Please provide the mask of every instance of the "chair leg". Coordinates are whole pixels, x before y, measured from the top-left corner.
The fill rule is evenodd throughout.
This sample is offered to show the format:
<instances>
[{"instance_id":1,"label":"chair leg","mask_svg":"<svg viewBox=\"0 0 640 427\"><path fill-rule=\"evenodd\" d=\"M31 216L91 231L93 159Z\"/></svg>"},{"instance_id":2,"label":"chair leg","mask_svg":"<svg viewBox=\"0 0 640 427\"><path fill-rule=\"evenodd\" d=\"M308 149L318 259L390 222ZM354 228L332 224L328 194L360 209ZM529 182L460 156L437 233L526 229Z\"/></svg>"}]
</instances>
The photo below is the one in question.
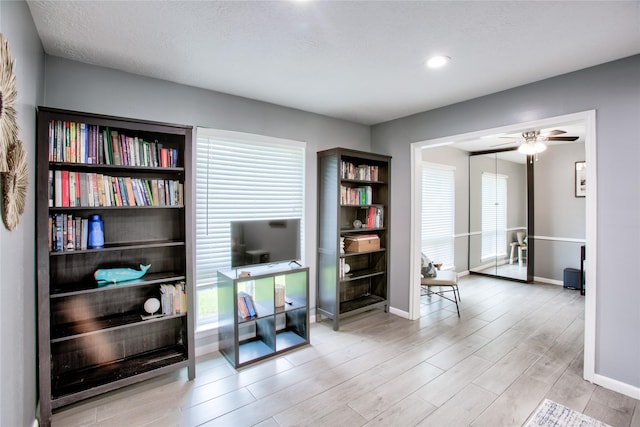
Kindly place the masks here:
<instances>
[{"instance_id":1,"label":"chair leg","mask_svg":"<svg viewBox=\"0 0 640 427\"><path fill-rule=\"evenodd\" d=\"M460 319L460 313L459 309L458 298L456 296L456 290L454 287L453 291L454 299L456 306L458 316Z\"/></svg>"}]
</instances>

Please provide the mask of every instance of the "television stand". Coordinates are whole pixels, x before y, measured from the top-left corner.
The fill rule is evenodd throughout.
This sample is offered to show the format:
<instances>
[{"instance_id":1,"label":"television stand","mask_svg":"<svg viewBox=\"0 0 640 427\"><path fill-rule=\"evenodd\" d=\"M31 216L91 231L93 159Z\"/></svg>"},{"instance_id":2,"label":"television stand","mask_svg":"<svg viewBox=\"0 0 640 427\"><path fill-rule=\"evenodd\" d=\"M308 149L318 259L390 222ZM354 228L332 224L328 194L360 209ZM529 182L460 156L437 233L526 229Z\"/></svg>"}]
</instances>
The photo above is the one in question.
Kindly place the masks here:
<instances>
[{"instance_id":1,"label":"television stand","mask_svg":"<svg viewBox=\"0 0 640 427\"><path fill-rule=\"evenodd\" d=\"M218 271L218 287L219 341L220 351L235 369L305 345L309 343L309 331L308 280L309 268L300 266L297 262L282 262L268 266L260 265L241 268L249 274L244 277L238 277L236 269Z\"/></svg>"}]
</instances>

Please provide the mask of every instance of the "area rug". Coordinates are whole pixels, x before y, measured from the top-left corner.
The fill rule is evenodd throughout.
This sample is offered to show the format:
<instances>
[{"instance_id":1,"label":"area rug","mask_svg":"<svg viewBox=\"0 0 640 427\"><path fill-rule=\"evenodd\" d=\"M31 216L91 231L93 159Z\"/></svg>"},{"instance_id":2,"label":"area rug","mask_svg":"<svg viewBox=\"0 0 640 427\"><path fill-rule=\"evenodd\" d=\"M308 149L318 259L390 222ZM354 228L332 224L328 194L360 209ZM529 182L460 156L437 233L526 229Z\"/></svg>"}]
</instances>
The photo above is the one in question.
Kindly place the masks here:
<instances>
[{"instance_id":1,"label":"area rug","mask_svg":"<svg viewBox=\"0 0 640 427\"><path fill-rule=\"evenodd\" d=\"M562 405L545 398L537 409L525 427L543 426L548 427L610 427L609 425Z\"/></svg>"}]
</instances>

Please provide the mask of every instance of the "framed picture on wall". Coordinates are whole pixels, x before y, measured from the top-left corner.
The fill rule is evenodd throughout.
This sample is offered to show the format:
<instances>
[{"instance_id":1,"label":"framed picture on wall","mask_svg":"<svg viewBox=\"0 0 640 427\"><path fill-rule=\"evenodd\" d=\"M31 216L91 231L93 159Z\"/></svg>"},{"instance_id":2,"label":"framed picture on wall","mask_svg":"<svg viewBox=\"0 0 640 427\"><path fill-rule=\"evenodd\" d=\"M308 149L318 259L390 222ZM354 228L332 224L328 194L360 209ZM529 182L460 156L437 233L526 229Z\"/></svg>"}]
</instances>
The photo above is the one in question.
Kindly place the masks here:
<instances>
[{"instance_id":1,"label":"framed picture on wall","mask_svg":"<svg viewBox=\"0 0 640 427\"><path fill-rule=\"evenodd\" d=\"M575 197L586 197L586 161L580 161L575 163Z\"/></svg>"}]
</instances>

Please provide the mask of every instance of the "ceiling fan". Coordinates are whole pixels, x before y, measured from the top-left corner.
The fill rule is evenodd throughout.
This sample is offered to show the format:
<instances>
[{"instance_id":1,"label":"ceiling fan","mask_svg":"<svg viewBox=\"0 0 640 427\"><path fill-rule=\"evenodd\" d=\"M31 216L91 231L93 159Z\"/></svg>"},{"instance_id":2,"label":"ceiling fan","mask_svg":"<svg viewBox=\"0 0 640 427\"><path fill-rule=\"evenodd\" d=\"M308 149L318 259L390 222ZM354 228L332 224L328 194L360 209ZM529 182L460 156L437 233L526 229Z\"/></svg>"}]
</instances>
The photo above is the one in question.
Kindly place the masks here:
<instances>
[{"instance_id":1,"label":"ceiling fan","mask_svg":"<svg viewBox=\"0 0 640 427\"><path fill-rule=\"evenodd\" d=\"M559 141L573 142L580 138L577 136L557 136L568 133L565 131L556 129L542 132L539 130L524 131L520 136L504 136L500 138L514 139L519 138L523 144L535 144L536 142ZM513 141L492 145L491 148L513 143Z\"/></svg>"}]
</instances>

